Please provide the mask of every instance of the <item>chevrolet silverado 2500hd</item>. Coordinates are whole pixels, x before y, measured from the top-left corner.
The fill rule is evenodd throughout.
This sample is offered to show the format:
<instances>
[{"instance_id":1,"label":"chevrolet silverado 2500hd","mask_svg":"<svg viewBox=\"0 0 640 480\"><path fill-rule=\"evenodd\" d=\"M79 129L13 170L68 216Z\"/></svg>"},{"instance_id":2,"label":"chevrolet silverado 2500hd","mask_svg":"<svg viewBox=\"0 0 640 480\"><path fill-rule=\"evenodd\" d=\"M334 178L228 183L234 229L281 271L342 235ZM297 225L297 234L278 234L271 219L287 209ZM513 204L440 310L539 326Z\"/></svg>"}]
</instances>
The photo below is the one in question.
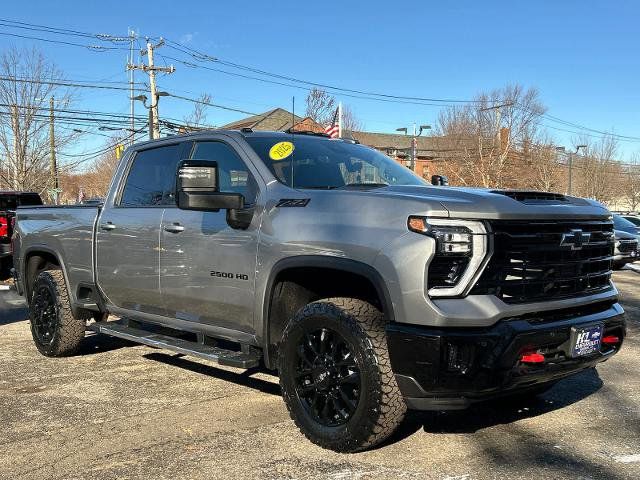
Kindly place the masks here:
<instances>
[{"instance_id":1,"label":"chevrolet silverado 2500hd","mask_svg":"<svg viewBox=\"0 0 640 480\"><path fill-rule=\"evenodd\" d=\"M260 364L278 371L283 397L295 423L312 442L339 451L358 451L388 438L408 409L456 409L484 399L521 392L539 392L562 378L607 360L620 349L625 333L623 313L610 277L614 241L611 214L598 202L551 193L434 187L378 151L347 140L304 133L243 131L215 131L172 137L136 145L125 151L102 206L19 208L14 239L16 286L29 302L32 334L37 348L46 356L70 355L79 347L87 327L98 332L215 361L227 366L250 368Z\"/></svg>"}]
</instances>

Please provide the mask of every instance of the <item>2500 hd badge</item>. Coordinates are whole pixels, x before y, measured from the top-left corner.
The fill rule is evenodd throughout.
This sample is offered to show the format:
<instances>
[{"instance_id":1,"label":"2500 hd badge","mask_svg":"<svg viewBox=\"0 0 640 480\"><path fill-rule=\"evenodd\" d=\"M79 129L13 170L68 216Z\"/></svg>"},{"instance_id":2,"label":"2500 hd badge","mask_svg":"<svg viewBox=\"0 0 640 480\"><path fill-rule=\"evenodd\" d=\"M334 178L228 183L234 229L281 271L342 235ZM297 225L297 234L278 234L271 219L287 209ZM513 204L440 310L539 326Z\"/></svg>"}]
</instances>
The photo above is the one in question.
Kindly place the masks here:
<instances>
[{"instance_id":1,"label":"2500 hd badge","mask_svg":"<svg viewBox=\"0 0 640 480\"><path fill-rule=\"evenodd\" d=\"M210 276L214 277L232 279L241 280L245 280L243 281L249 280L249 279L248 275L239 273L226 272L216 271L211 271Z\"/></svg>"}]
</instances>

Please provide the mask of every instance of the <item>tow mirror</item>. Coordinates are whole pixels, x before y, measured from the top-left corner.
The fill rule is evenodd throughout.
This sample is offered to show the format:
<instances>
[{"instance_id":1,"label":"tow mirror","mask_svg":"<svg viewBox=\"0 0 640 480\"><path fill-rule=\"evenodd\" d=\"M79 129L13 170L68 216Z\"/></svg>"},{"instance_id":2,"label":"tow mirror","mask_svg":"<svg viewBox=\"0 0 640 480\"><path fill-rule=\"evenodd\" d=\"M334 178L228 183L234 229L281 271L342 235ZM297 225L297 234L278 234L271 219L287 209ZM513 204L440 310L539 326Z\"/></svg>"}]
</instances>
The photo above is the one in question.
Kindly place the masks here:
<instances>
[{"instance_id":1,"label":"tow mirror","mask_svg":"<svg viewBox=\"0 0 640 480\"><path fill-rule=\"evenodd\" d=\"M204 160L183 160L178 166L176 180L176 192L177 206L182 209L189 210L217 211L221 209L244 209L244 197L238 193L229 193L219 192L218 171L217 162Z\"/></svg>"},{"instance_id":2,"label":"tow mirror","mask_svg":"<svg viewBox=\"0 0 640 480\"><path fill-rule=\"evenodd\" d=\"M441 186L447 186L449 185L447 176L437 175L432 175L431 179L431 183L432 185Z\"/></svg>"}]
</instances>

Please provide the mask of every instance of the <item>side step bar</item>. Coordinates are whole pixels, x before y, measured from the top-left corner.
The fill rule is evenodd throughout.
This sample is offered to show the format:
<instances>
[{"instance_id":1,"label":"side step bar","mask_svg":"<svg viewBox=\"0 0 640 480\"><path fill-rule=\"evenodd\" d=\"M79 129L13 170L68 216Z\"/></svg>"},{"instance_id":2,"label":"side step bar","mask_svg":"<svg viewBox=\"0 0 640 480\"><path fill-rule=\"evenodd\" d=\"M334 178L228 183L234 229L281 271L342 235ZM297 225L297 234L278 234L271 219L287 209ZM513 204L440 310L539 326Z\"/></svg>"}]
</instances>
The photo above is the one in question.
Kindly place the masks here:
<instances>
[{"instance_id":1,"label":"side step bar","mask_svg":"<svg viewBox=\"0 0 640 480\"><path fill-rule=\"evenodd\" d=\"M94 322L87 327L93 331L157 348L170 350L187 355L199 357L222 365L246 369L258 366L261 357L259 353L250 352L234 351L177 338L131 327L119 321L111 321L109 322Z\"/></svg>"}]
</instances>

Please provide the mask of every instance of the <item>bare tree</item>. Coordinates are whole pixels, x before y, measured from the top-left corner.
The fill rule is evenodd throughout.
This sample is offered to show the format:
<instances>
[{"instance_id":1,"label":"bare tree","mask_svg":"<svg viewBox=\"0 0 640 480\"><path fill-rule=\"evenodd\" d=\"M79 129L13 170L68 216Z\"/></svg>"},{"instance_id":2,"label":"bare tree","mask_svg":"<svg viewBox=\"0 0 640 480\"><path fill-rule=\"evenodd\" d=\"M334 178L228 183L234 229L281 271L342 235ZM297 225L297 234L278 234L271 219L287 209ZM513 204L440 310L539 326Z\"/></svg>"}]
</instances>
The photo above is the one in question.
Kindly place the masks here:
<instances>
[{"instance_id":1,"label":"bare tree","mask_svg":"<svg viewBox=\"0 0 640 480\"><path fill-rule=\"evenodd\" d=\"M577 187L573 193L579 196L591 198L604 203L609 203L620 197L619 182L623 173L621 165L615 158L618 147L618 142L615 137L608 135L597 141L589 137L580 138L575 144L585 145L584 154L575 156L573 160L574 179Z\"/></svg>"},{"instance_id":2,"label":"bare tree","mask_svg":"<svg viewBox=\"0 0 640 480\"><path fill-rule=\"evenodd\" d=\"M622 195L631 211L638 211L640 208L640 168L639 155L637 154L633 158L633 163L625 165L623 169L622 178L620 184Z\"/></svg>"},{"instance_id":3,"label":"bare tree","mask_svg":"<svg viewBox=\"0 0 640 480\"><path fill-rule=\"evenodd\" d=\"M524 162L521 168L516 169L521 172L519 184L514 186L533 189L548 192L564 192L566 185L566 166L559 161L558 152L552 139L544 135L539 138L535 143L527 144L521 149Z\"/></svg>"},{"instance_id":4,"label":"bare tree","mask_svg":"<svg viewBox=\"0 0 640 480\"><path fill-rule=\"evenodd\" d=\"M342 121L343 137L346 133L356 131L362 131L364 128L362 121L358 119L351 107L345 105L342 109Z\"/></svg>"},{"instance_id":5,"label":"bare tree","mask_svg":"<svg viewBox=\"0 0 640 480\"><path fill-rule=\"evenodd\" d=\"M450 107L442 111L438 120L438 132L448 138L446 150L450 151L450 161L461 163L461 168L452 169L461 185L479 185L485 187L499 187L512 186L519 181L517 173L512 167L518 160L513 152L527 143L531 143L537 134L537 121L546 110L540 101L538 91L532 88L525 90L521 85L511 85L491 92L478 94L472 104Z\"/></svg>"},{"instance_id":6,"label":"bare tree","mask_svg":"<svg viewBox=\"0 0 640 480\"><path fill-rule=\"evenodd\" d=\"M337 104L335 98L325 91L317 88L312 88L306 98L306 115L321 125L325 125L331 123L336 112Z\"/></svg>"},{"instance_id":7,"label":"bare tree","mask_svg":"<svg viewBox=\"0 0 640 480\"><path fill-rule=\"evenodd\" d=\"M206 93L202 93L198 98L196 103L194 105L192 112L183 118L186 127L190 130L194 130L206 128L208 103L211 103L211 96Z\"/></svg>"},{"instance_id":8,"label":"bare tree","mask_svg":"<svg viewBox=\"0 0 640 480\"><path fill-rule=\"evenodd\" d=\"M56 66L50 62L36 49L20 49L12 48L0 55L0 74L4 79L0 81L0 103L4 105L6 110L0 114L0 183L21 190L34 190L42 193L48 188L52 187L52 178L50 174L49 102L51 97L55 97L55 109L68 108L73 98L71 92L53 84L61 81L63 76ZM62 149L76 138L77 134L57 128L55 136L55 149ZM59 171L65 171L65 165L60 162Z\"/></svg>"}]
</instances>

